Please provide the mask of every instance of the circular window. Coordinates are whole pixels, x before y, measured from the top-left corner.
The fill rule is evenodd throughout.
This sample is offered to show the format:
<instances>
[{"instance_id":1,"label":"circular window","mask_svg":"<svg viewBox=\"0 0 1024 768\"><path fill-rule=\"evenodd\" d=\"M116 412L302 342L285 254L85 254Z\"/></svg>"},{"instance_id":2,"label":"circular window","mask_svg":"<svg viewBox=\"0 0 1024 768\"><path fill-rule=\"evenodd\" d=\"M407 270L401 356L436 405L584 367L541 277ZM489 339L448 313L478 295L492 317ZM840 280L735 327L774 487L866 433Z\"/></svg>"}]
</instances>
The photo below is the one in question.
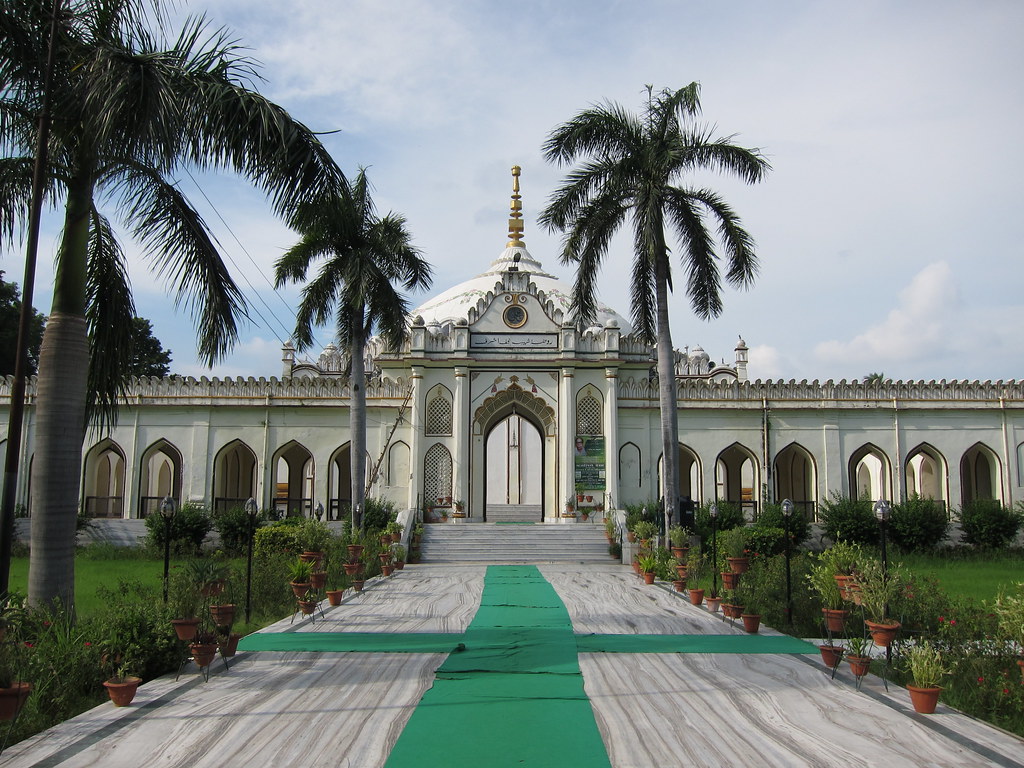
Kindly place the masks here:
<instances>
[{"instance_id":1,"label":"circular window","mask_svg":"<svg viewBox=\"0 0 1024 768\"><path fill-rule=\"evenodd\" d=\"M503 316L504 321L509 327L518 328L524 325L527 320L527 313L523 308L517 305L513 305L505 309Z\"/></svg>"}]
</instances>

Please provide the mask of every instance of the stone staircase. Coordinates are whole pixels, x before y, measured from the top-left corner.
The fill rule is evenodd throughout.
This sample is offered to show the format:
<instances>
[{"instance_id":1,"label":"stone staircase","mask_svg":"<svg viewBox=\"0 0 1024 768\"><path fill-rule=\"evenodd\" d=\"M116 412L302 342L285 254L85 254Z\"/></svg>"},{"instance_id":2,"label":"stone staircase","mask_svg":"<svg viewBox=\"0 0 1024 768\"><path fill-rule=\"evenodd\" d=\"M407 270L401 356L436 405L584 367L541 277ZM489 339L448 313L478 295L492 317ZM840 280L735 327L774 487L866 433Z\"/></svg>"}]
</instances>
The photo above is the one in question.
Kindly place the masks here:
<instances>
[{"instance_id":1,"label":"stone staircase","mask_svg":"<svg viewBox=\"0 0 1024 768\"><path fill-rule=\"evenodd\" d=\"M493 523L435 524L425 525L419 560L424 563L613 563L609 556L603 526L600 522L573 524L553 524L505 525Z\"/></svg>"}]
</instances>

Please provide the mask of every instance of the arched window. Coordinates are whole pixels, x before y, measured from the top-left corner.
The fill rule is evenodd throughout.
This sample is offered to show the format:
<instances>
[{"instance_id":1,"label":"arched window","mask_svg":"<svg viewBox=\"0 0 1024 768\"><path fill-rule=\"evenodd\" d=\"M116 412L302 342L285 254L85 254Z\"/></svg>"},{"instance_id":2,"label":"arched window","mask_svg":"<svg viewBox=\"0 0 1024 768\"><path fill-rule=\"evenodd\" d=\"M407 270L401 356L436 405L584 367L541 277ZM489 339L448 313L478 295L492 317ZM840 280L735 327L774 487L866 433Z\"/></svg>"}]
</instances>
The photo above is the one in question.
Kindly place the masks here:
<instances>
[{"instance_id":1,"label":"arched window","mask_svg":"<svg viewBox=\"0 0 1024 768\"><path fill-rule=\"evenodd\" d=\"M933 447L923 443L908 453L905 470L907 496L915 495L925 499L931 499L940 504L945 504L946 479L945 474L945 461L942 455Z\"/></svg>"},{"instance_id":2,"label":"arched window","mask_svg":"<svg viewBox=\"0 0 1024 768\"><path fill-rule=\"evenodd\" d=\"M760 491L759 468L754 452L737 442L719 453L716 462L716 498L736 504L742 508L747 520L756 519L758 513Z\"/></svg>"},{"instance_id":3,"label":"arched window","mask_svg":"<svg viewBox=\"0 0 1024 768\"><path fill-rule=\"evenodd\" d=\"M892 500L890 474L890 466L888 458L882 450L873 444L866 444L858 449L852 454L849 465L851 497L873 501L884 499Z\"/></svg>"},{"instance_id":4,"label":"arched window","mask_svg":"<svg viewBox=\"0 0 1024 768\"><path fill-rule=\"evenodd\" d=\"M776 501L780 502L785 499L791 500L797 509L802 511L808 521L816 520L816 487L814 462L809 452L799 444L792 443L779 452L775 459L775 479Z\"/></svg>"},{"instance_id":5,"label":"arched window","mask_svg":"<svg viewBox=\"0 0 1024 768\"><path fill-rule=\"evenodd\" d=\"M452 501L452 458L448 449L440 443L436 443L428 449L424 457L424 499L427 504L441 506L450 506Z\"/></svg>"},{"instance_id":6,"label":"arched window","mask_svg":"<svg viewBox=\"0 0 1024 768\"><path fill-rule=\"evenodd\" d=\"M313 458L308 449L296 441L290 441L274 454L274 497L273 502L275 511L284 516L311 517L313 509L314 466Z\"/></svg>"},{"instance_id":7,"label":"arched window","mask_svg":"<svg viewBox=\"0 0 1024 768\"><path fill-rule=\"evenodd\" d=\"M85 513L87 517L110 518L120 518L124 516L125 470L125 459L123 449L110 439L104 439L95 445L89 452L86 459L85 480Z\"/></svg>"},{"instance_id":8,"label":"arched window","mask_svg":"<svg viewBox=\"0 0 1024 768\"><path fill-rule=\"evenodd\" d=\"M989 447L982 443L977 443L965 452L961 460L961 482L962 500L964 504L979 500L1001 500L1001 486L999 474L999 461L995 454Z\"/></svg>"},{"instance_id":9,"label":"arched window","mask_svg":"<svg viewBox=\"0 0 1024 768\"><path fill-rule=\"evenodd\" d=\"M256 480L257 462L256 455L248 445L238 439L223 447L217 455L214 464L214 511L219 512L243 505L250 498L256 498Z\"/></svg>"},{"instance_id":10,"label":"arched window","mask_svg":"<svg viewBox=\"0 0 1024 768\"><path fill-rule=\"evenodd\" d=\"M425 424L425 434L433 436L448 436L452 434L453 428L453 409L451 393L443 385L438 385L431 389L427 396Z\"/></svg>"},{"instance_id":11,"label":"arched window","mask_svg":"<svg viewBox=\"0 0 1024 768\"><path fill-rule=\"evenodd\" d=\"M148 515L158 513L162 499L169 495L179 506L181 501L182 463L181 452L169 441L162 438L146 449L143 455L140 470L139 517L144 518Z\"/></svg>"},{"instance_id":12,"label":"arched window","mask_svg":"<svg viewBox=\"0 0 1024 768\"><path fill-rule=\"evenodd\" d=\"M576 414L576 435L603 435L602 404L596 389L588 385L581 393L577 401Z\"/></svg>"}]
</instances>

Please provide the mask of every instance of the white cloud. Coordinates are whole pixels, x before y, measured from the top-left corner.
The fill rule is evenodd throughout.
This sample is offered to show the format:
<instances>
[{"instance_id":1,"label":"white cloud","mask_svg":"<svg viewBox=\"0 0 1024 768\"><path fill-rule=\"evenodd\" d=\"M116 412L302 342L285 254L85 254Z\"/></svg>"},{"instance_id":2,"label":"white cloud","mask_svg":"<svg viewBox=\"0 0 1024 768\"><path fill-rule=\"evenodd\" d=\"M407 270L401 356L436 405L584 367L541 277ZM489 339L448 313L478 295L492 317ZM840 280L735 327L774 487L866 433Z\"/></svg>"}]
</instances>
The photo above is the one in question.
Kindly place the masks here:
<instances>
[{"instance_id":1,"label":"white cloud","mask_svg":"<svg viewBox=\"0 0 1024 768\"><path fill-rule=\"evenodd\" d=\"M838 363L880 367L890 363L926 359L941 351L948 352L949 333L961 304L953 273L946 261L927 265L914 277L909 286L900 293L898 306L890 311L882 322L873 325L848 341L832 340L818 344L815 349L815 356L825 364Z\"/></svg>"},{"instance_id":2,"label":"white cloud","mask_svg":"<svg viewBox=\"0 0 1024 768\"><path fill-rule=\"evenodd\" d=\"M209 378L260 377L281 376L281 344L275 339L265 339L254 335L239 344L231 354L221 363L216 365L211 369L196 363L172 366L173 373L185 376L192 376L198 378L205 376Z\"/></svg>"},{"instance_id":3,"label":"white cloud","mask_svg":"<svg viewBox=\"0 0 1024 768\"><path fill-rule=\"evenodd\" d=\"M791 366L787 364L779 350L771 345L755 345L749 348L748 357L748 373L752 380L766 380L784 378L786 370L791 370Z\"/></svg>"}]
</instances>

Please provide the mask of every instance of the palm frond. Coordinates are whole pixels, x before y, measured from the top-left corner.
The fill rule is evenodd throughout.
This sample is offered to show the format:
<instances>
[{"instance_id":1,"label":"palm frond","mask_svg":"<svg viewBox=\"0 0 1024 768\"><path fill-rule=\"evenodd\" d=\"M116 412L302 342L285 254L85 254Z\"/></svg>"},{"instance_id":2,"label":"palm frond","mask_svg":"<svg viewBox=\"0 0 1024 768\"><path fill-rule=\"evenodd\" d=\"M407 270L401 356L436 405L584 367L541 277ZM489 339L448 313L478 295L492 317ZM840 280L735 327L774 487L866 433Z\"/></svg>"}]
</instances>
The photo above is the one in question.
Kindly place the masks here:
<instances>
[{"instance_id":1,"label":"palm frond","mask_svg":"<svg viewBox=\"0 0 1024 768\"><path fill-rule=\"evenodd\" d=\"M246 316L246 303L243 295L234 282L203 220L176 187L169 183L154 169L134 163L127 163L112 171L109 179L112 189L120 194L123 216L135 234L146 246L158 274L169 279L175 290L175 303L183 304L196 319L198 334L198 351L205 362L212 364L226 353L237 339L237 320Z\"/></svg>"},{"instance_id":2,"label":"palm frond","mask_svg":"<svg viewBox=\"0 0 1024 768\"><path fill-rule=\"evenodd\" d=\"M689 190L688 195L692 200L699 201L718 221L717 228L719 240L723 245L729 264L726 278L730 284L738 287L747 288L751 286L759 270L759 263L754 251L754 239L742 226L739 217L720 195L708 189Z\"/></svg>"},{"instance_id":3,"label":"palm frond","mask_svg":"<svg viewBox=\"0 0 1024 768\"><path fill-rule=\"evenodd\" d=\"M135 311L124 255L108 222L94 207L91 214L86 279L87 307L86 311L89 333L90 353L87 412L88 419L103 428L111 428L116 425L118 400L126 391L128 377L125 372L129 370L131 326Z\"/></svg>"},{"instance_id":4,"label":"palm frond","mask_svg":"<svg viewBox=\"0 0 1024 768\"><path fill-rule=\"evenodd\" d=\"M687 293L693 310L702 320L718 316L722 312L721 281L714 241L707 227L702 208L703 201L696 199L683 190L671 189L667 195L669 222L683 247L682 261L687 274Z\"/></svg>"}]
</instances>

